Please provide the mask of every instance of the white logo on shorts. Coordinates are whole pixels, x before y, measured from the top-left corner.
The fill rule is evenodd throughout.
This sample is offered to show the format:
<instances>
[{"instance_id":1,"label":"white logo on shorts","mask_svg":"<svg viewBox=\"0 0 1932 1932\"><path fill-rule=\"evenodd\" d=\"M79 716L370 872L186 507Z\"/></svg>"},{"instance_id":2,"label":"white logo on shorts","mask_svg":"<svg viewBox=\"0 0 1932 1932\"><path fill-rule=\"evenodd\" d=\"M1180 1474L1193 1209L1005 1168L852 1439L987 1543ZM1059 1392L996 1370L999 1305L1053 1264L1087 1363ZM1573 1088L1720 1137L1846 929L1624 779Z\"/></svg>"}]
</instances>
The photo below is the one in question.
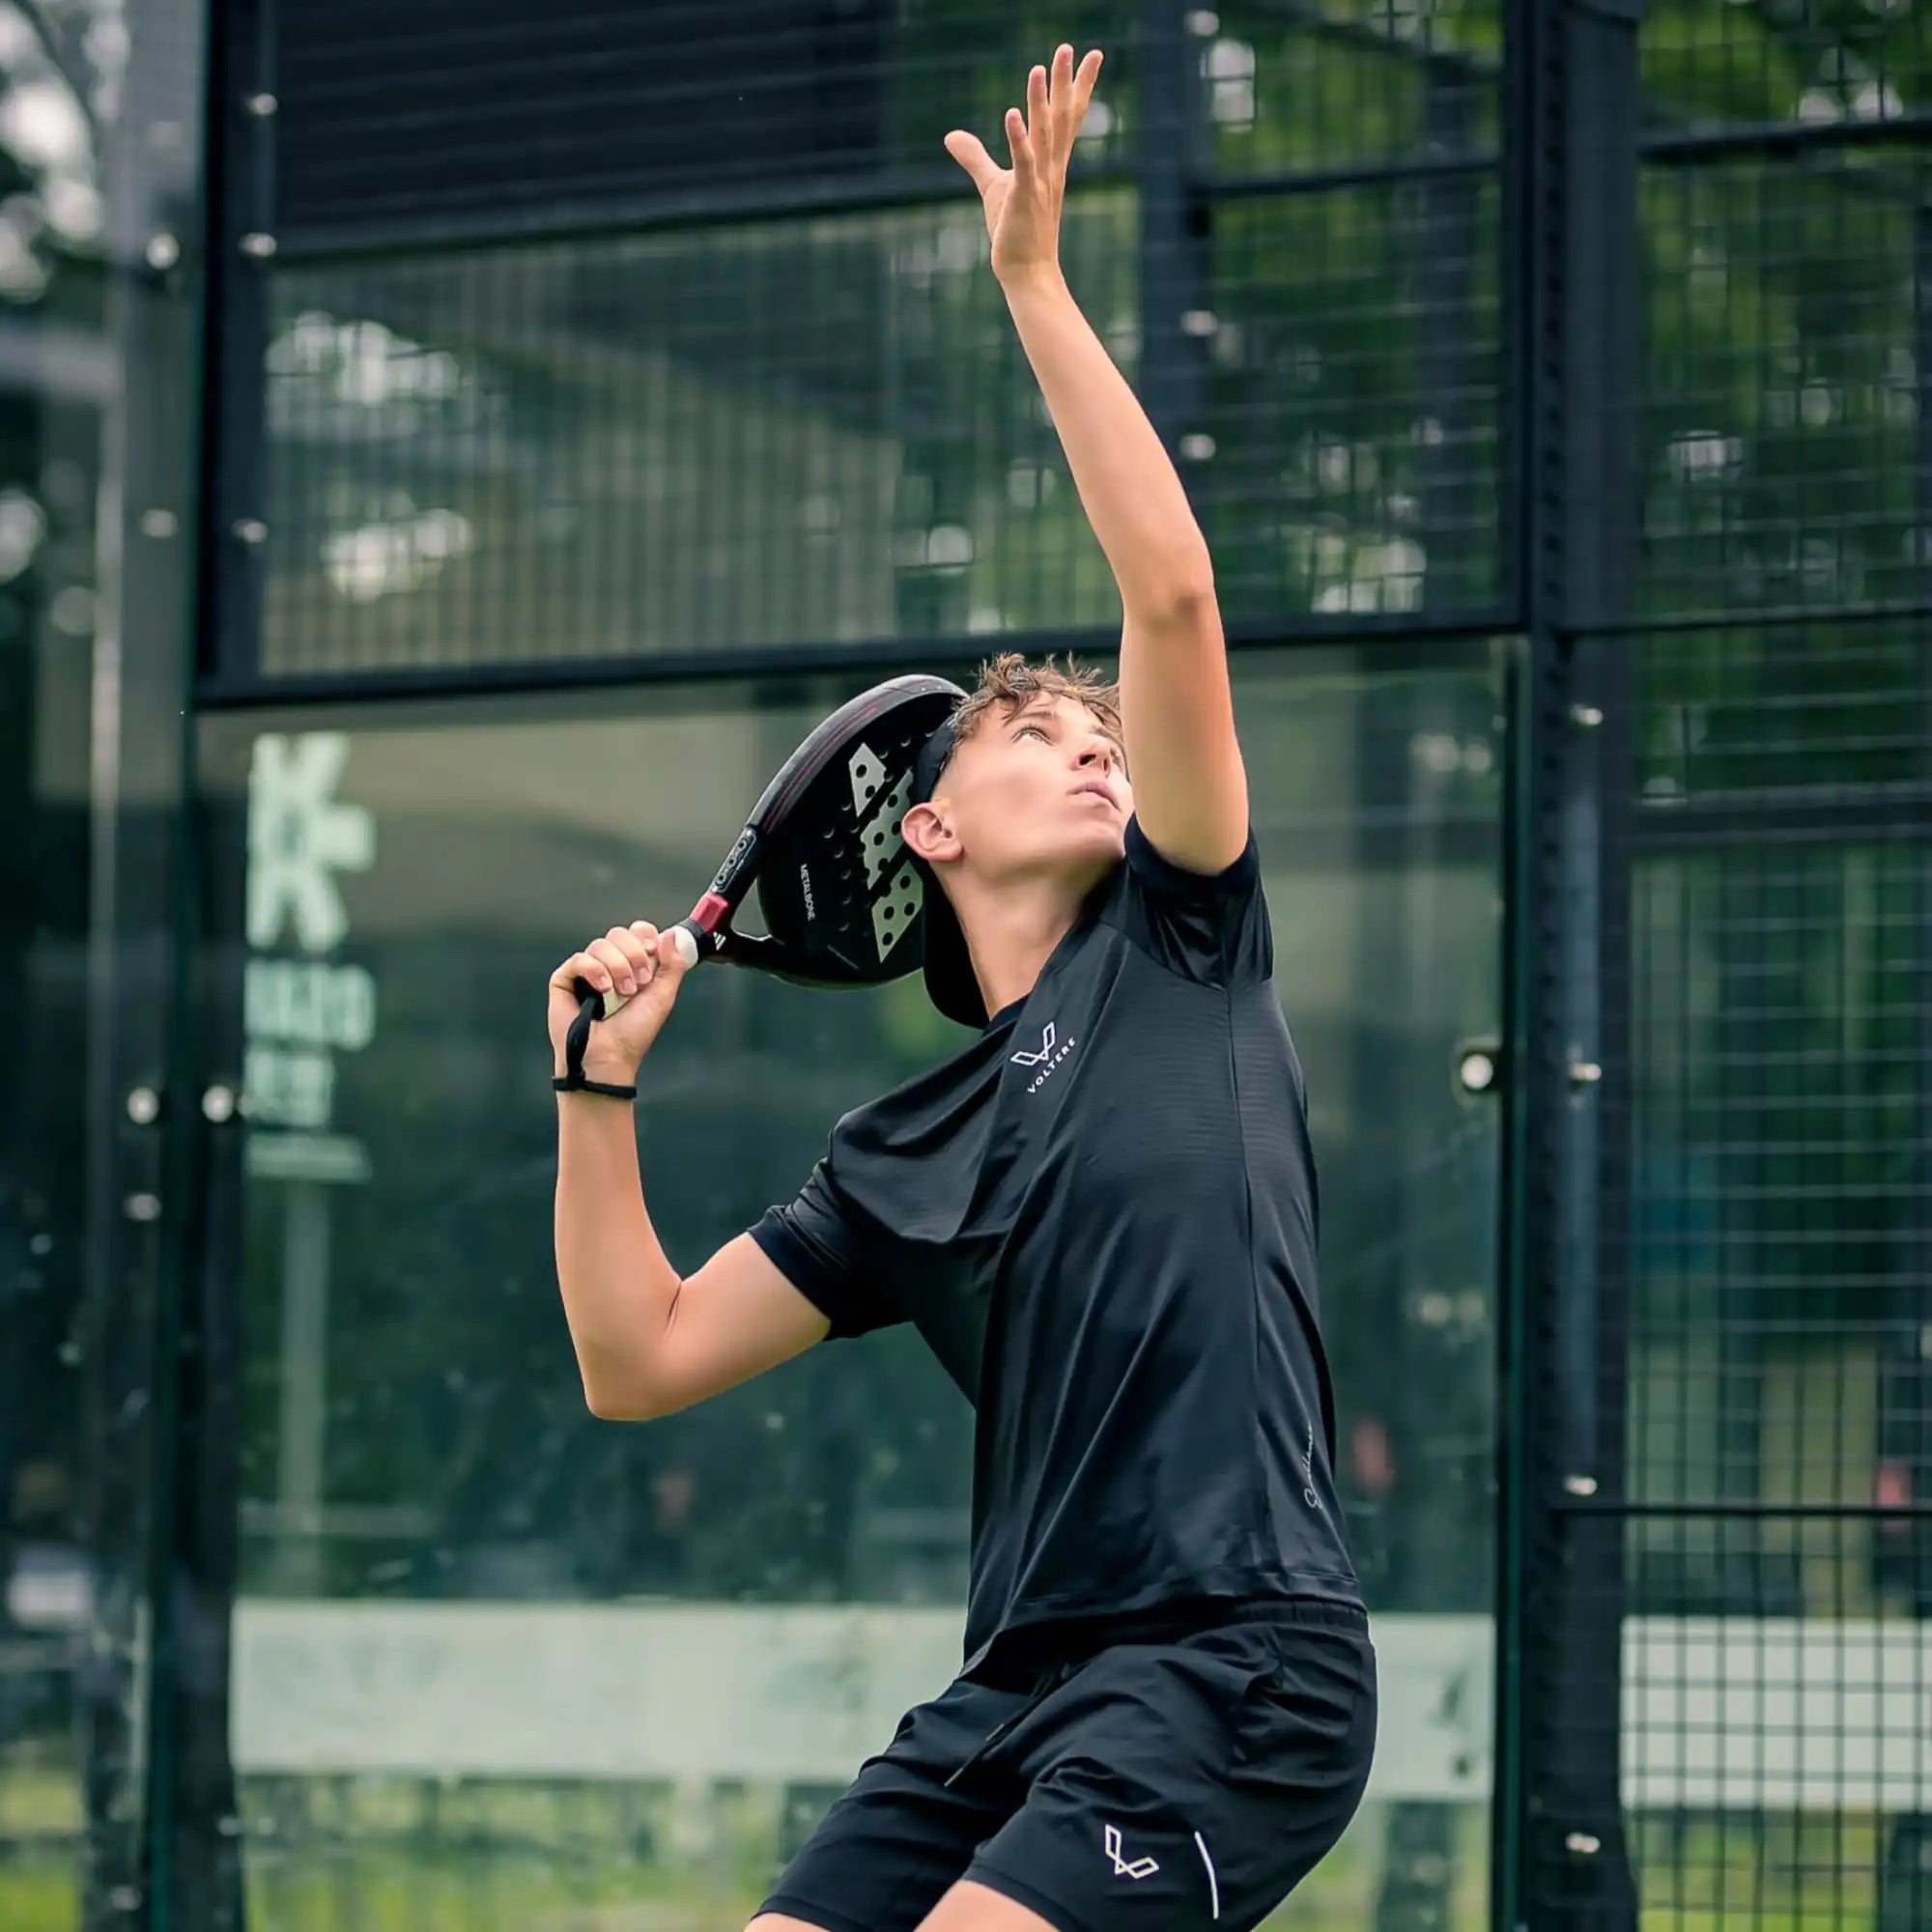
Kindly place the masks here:
<instances>
[{"instance_id":1,"label":"white logo on shorts","mask_svg":"<svg viewBox=\"0 0 1932 1932\"><path fill-rule=\"evenodd\" d=\"M1157 1861L1149 1856L1128 1862L1122 1856L1122 1834L1118 1827L1109 1824L1104 1827L1105 1849L1112 1861L1115 1874L1138 1881L1148 1878L1160 1870Z\"/></svg>"}]
</instances>

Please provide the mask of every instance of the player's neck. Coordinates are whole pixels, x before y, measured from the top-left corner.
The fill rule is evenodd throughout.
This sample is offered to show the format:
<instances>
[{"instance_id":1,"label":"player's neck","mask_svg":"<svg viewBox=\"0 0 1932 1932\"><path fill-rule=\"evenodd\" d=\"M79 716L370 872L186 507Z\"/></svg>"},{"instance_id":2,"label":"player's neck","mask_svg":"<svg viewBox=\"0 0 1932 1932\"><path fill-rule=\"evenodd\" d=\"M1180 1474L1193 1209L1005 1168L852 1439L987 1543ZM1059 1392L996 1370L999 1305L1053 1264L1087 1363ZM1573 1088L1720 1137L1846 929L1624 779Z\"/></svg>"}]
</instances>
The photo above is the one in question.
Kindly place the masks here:
<instances>
[{"instance_id":1,"label":"player's neck","mask_svg":"<svg viewBox=\"0 0 1932 1932\"><path fill-rule=\"evenodd\" d=\"M1030 993L1047 961L1079 915L1082 897L1064 881L1042 880L980 895L967 891L954 905L989 1016Z\"/></svg>"}]
</instances>

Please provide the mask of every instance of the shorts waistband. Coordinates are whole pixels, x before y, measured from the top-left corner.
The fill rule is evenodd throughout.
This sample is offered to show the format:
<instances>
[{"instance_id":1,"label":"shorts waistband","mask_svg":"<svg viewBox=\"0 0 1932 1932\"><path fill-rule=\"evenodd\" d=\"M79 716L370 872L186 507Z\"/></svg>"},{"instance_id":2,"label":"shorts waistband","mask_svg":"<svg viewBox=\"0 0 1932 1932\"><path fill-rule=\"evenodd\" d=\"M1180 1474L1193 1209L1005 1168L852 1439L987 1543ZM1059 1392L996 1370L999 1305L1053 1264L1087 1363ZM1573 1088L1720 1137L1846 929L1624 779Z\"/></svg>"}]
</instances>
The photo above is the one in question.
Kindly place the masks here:
<instances>
[{"instance_id":1,"label":"shorts waistband","mask_svg":"<svg viewBox=\"0 0 1932 1932\"><path fill-rule=\"evenodd\" d=\"M1368 1613L1358 1602L1313 1598L1222 1599L1177 1603L1117 1616L1022 1627L1009 1633L997 1655L970 1666L968 1674L1018 1689L1037 1686L1107 1650L1123 1644L1178 1642L1210 1631L1240 1625L1285 1625L1337 1629L1367 1634Z\"/></svg>"},{"instance_id":2,"label":"shorts waistband","mask_svg":"<svg viewBox=\"0 0 1932 1932\"><path fill-rule=\"evenodd\" d=\"M1369 1618L1365 1607L1357 1604L1317 1599L1289 1599L1242 1605L1232 1615L1222 1619L1222 1623L1244 1624L1287 1624L1340 1629L1366 1634L1369 1628Z\"/></svg>"}]
</instances>

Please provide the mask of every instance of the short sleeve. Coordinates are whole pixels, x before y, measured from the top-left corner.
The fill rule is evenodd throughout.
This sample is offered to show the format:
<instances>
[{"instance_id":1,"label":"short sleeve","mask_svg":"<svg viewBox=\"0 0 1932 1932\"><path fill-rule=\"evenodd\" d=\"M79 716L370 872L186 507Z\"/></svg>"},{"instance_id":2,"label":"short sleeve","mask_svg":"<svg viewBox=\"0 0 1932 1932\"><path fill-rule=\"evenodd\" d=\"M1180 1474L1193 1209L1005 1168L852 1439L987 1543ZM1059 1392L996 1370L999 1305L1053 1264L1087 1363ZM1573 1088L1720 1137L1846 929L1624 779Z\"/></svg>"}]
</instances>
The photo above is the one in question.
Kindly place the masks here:
<instances>
[{"instance_id":1,"label":"short sleeve","mask_svg":"<svg viewBox=\"0 0 1932 1932\"><path fill-rule=\"evenodd\" d=\"M828 1163L820 1160L794 1203L773 1208L749 1231L753 1240L792 1285L830 1320L832 1338L857 1336L907 1319L887 1285L883 1237L841 1192Z\"/></svg>"},{"instance_id":2,"label":"short sleeve","mask_svg":"<svg viewBox=\"0 0 1932 1932\"><path fill-rule=\"evenodd\" d=\"M1267 980L1273 969L1272 938L1256 843L1251 833L1245 848L1228 867L1214 875L1194 872L1174 864L1153 847L1135 817L1125 829L1125 860L1116 917L1127 938L1177 975L1206 985L1232 986Z\"/></svg>"}]
</instances>

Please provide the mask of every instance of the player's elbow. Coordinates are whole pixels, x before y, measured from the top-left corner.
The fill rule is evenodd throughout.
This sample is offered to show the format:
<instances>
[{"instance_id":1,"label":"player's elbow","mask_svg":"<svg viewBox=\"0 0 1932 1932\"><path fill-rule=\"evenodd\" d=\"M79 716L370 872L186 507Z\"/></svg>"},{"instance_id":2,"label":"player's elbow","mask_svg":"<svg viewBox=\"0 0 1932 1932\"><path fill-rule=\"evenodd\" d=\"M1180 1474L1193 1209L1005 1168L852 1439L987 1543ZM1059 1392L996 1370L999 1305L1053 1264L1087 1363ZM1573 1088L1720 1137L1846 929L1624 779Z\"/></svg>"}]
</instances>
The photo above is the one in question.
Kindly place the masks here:
<instances>
[{"instance_id":1,"label":"player's elbow","mask_svg":"<svg viewBox=\"0 0 1932 1932\"><path fill-rule=\"evenodd\" d=\"M1181 556L1146 569L1138 582L1122 584L1123 611L1128 631L1159 640L1165 650L1193 642L1219 644L1222 637L1212 567L1204 554L1199 557Z\"/></svg>"},{"instance_id":2,"label":"player's elbow","mask_svg":"<svg viewBox=\"0 0 1932 1932\"><path fill-rule=\"evenodd\" d=\"M655 1419L669 1411L639 1378L605 1370L595 1371L580 1358L581 1377L585 1402L590 1414L600 1420L615 1422L639 1422Z\"/></svg>"},{"instance_id":3,"label":"player's elbow","mask_svg":"<svg viewBox=\"0 0 1932 1932\"><path fill-rule=\"evenodd\" d=\"M1164 558L1157 569L1151 571L1145 597L1147 620L1166 627L1179 628L1201 624L1217 611L1217 593L1211 557L1206 547L1189 546Z\"/></svg>"},{"instance_id":4,"label":"player's elbow","mask_svg":"<svg viewBox=\"0 0 1932 1932\"><path fill-rule=\"evenodd\" d=\"M640 1420L633 1405L599 1385L585 1381L583 1385L586 1408L595 1419L609 1422Z\"/></svg>"},{"instance_id":5,"label":"player's elbow","mask_svg":"<svg viewBox=\"0 0 1932 1932\"><path fill-rule=\"evenodd\" d=\"M633 1423L656 1419L662 1411L630 1392L615 1392L586 1384L585 1389L586 1406L591 1415L601 1421Z\"/></svg>"}]
</instances>

